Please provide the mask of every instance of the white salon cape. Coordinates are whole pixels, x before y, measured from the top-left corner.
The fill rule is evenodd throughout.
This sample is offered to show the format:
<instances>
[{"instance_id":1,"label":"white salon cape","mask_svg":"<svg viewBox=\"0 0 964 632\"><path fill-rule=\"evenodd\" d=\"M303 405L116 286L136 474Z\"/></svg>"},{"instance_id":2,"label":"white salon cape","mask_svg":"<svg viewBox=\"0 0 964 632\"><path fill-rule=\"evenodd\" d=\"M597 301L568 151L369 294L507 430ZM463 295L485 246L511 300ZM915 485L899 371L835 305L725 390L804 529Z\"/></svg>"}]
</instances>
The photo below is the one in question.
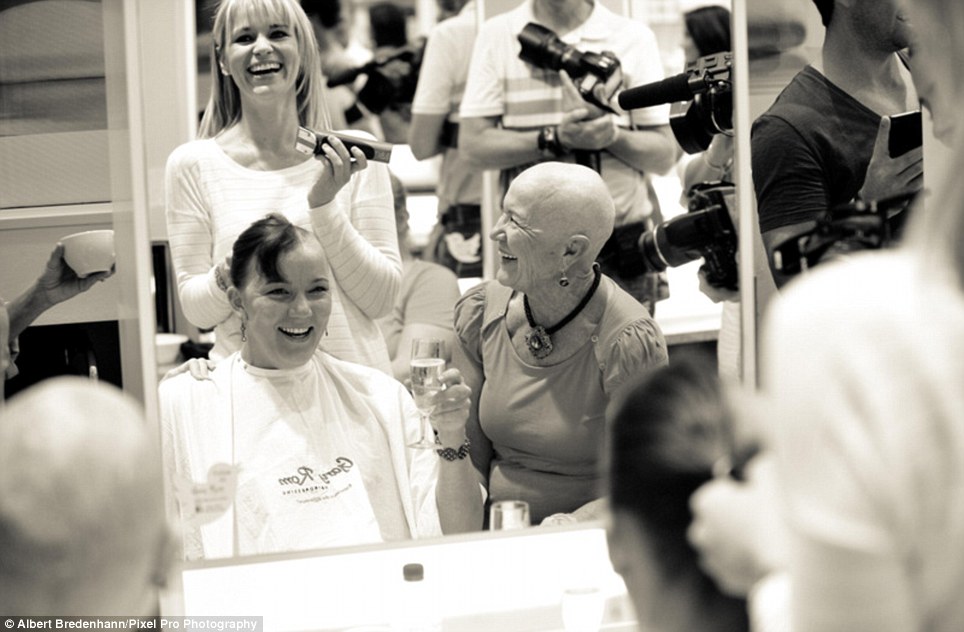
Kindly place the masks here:
<instances>
[{"instance_id":1,"label":"white salon cape","mask_svg":"<svg viewBox=\"0 0 964 632\"><path fill-rule=\"evenodd\" d=\"M238 472L236 494L220 514L195 514L191 498L172 492L182 518L185 558L195 559L282 552L435 536L441 534L435 494L439 459L434 451L407 448L418 434L418 412L408 392L399 382L374 369L342 361L318 350L309 363L292 370L265 370L247 365L236 352L219 364L209 380L198 380L186 373L165 380L159 387L166 473L172 490L206 483L211 466L230 463Z\"/></svg>"}]
</instances>

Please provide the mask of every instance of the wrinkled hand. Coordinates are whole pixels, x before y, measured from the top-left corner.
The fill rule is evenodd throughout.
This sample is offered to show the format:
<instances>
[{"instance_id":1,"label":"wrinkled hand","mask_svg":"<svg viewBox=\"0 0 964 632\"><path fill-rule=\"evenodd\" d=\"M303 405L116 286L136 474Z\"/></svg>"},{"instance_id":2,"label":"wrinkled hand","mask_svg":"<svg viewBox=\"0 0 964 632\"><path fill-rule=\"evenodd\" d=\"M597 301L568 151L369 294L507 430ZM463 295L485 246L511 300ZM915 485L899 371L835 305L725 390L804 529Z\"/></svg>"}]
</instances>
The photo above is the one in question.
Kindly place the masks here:
<instances>
[{"instance_id":1,"label":"wrinkled hand","mask_svg":"<svg viewBox=\"0 0 964 632\"><path fill-rule=\"evenodd\" d=\"M785 547L783 525L778 514L778 498L774 492L771 465L763 465L764 457L759 457L751 463L747 482L740 482L724 477L716 478L700 487L689 500L694 518L687 532L688 540L699 553L701 567L712 577L723 592L732 596L746 597L750 589L767 574L784 567Z\"/></svg>"},{"instance_id":2,"label":"wrinkled hand","mask_svg":"<svg viewBox=\"0 0 964 632\"><path fill-rule=\"evenodd\" d=\"M431 422L443 445L457 448L463 441L470 406L471 388L464 383L461 373L455 368L444 371L442 375L443 390L435 395L433 401L434 405L430 417Z\"/></svg>"},{"instance_id":3,"label":"wrinkled hand","mask_svg":"<svg viewBox=\"0 0 964 632\"><path fill-rule=\"evenodd\" d=\"M889 154L889 139L891 123L890 118L885 116L881 120L872 154L863 185L859 193L861 199L867 201L883 200L903 193L920 190L923 182L923 147L918 147L896 158L891 158Z\"/></svg>"},{"instance_id":4,"label":"wrinkled hand","mask_svg":"<svg viewBox=\"0 0 964 632\"><path fill-rule=\"evenodd\" d=\"M541 526L563 525L602 519L608 512L608 502L606 498L602 497L590 501L586 503L569 513L559 513L553 514L547 517L541 522Z\"/></svg>"},{"instance_id":5,"label":"wrinkled hand","mask_svg":"<svg viewBox=\"0 0 964 632\"><path fill-rule=\"evenodd\" d=\"M324 165L321 173L308 195L309 208L316 208L324 205L332 201L340 190L348 183L352 175L367 168L367 160L361 150L354 146L350 153L340 139L329 135L322 145L322 153L315 157Z\"/></svg>"},{"instance_id":6,"label":"wrinkled hand","mask_svg":"<svg viewBox=\"0 0 964 632\"><path fill-rule=\"evenodd\" d=\"M201 358L192 358L177 367L169 371L164 375L163 380L166 380L177 375L187 372L196 380L211 380L210 373L216 368L216 363L212 360Z\"/></svg>"},{"instance_id":7,"label":"wrinkled hand","mask_svg":"<svg viewBox=\"0 0 964 632\"><path fill-rule=\"evenodd\" d=\"M36 287L45 302L51 306L69 299L87 290L97 282L105 280L114 274L115 270L113 265L110 271L91 274L84 278L79 278L63 258L64 247L62 243L57 243L50 256L41 275L36 282Z\"/></svg>"},{"instance_id":8,"label":"wrinkled hand","mask_svg":"<svg viewBox=\"0 0 964 632\"><path fill-rule=\"evenodd\" d=\"M577 517L570 513L557 513L548 516L541 521L540 526L550 526L574 524L578 523Z\"/></svg>"}]
</instances>

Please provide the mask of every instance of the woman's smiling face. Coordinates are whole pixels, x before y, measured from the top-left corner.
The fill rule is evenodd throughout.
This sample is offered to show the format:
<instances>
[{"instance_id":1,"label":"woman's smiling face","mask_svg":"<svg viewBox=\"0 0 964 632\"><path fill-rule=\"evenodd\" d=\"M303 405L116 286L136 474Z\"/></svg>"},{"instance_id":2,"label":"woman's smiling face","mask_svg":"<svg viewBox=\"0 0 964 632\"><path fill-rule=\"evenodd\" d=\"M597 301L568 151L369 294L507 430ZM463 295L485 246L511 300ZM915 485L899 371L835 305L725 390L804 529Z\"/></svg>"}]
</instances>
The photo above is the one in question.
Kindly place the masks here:
<instances>
[{"instance_id":1,"label":"woman's smiling face","mask_svg":"<svg viewBox=\"0 0 964 632\"><path fill-rule=\"evenodd\" d=\"M544 209L539 209L539 201L532 197L538 193L545 196L546 192L536 192L529 186L512 186L506 194L502 214L490 234L500 255L500 266L495 277L499 282L520 292L527 293L534 288L556 281L563 270L562 245L563 241L560 237L560 231L549 222Z\"/></svg>"},{"instance_id":2,"label":"woman's smiling face","mask_svg":"<svg viewBox=\"0 0 964 632\"><path fill-rule=\"evenodd\" d=\"M240 11L228 24L219 59L221 71L232 78L242 95L257 96L275 93L285 94L294 92L301 64L298 42L292 26L281 16L270 15L267 11Z\"/></svg>"},{"instance_id":3,"label":"woman's smiling face","mask_svg":"<svg viewBox=\"0 0 964 632\"><path fill-rule=\"evenodd\" d=\"M238 301L245 327L247 340L242 350L243 359L253 366L269 369L295 368L308 362L317 348L326 329L331 311L330 268L321 245L314 236L306 236L291 250L280 255L277 262L278 278L269 278L251 261L247 283L238 291Z\"/></svg>"}]
</instances>

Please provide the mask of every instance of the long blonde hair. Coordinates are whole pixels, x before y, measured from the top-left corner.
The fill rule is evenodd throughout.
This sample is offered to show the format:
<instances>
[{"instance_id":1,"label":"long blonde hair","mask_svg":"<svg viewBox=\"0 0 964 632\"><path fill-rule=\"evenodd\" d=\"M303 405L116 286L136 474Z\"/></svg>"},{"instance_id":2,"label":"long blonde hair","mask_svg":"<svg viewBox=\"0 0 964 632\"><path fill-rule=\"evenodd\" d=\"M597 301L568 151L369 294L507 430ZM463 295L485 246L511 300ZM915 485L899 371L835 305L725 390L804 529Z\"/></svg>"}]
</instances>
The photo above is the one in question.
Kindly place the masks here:
<instances>
[{"instance_id":1,"label":"long blonde hair","mask_svg":"<svg viewBox=\"0 0 964 632\"><path fill-rule=\"evenodd\" d=\"M325 79L321 69L320 54L311 24L301 7L295 0L222 0L214 18L212 33L211 95L202 118L198 134L199 138L210 138L239 121L241 117L241 104L239 92L234 80L221 71L220 55L226 45L230 27L242 16L256 16L268 18L270 22L289 24L297 42L301 61L296 86L299 124L314 129L330 129L330 119L326 103Z\"/></svg>"}]
</instances>

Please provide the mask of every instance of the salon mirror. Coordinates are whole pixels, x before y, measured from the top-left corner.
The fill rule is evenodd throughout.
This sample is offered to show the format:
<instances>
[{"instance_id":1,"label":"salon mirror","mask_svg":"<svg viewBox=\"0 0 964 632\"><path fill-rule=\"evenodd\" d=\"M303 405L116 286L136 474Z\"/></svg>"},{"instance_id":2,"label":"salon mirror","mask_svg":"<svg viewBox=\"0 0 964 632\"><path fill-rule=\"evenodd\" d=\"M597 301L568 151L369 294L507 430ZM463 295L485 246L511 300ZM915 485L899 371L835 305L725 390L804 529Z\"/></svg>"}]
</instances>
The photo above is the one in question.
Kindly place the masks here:
<instances>
[{"instance_id":1,"label":"salon mirror","mask_svg":"<svg viewBox=\"0 0 964 632\"><path fill-rule=\"evenodd\" d=\"M699 262L669 272L688 287L675 291L683 297L661 302L656 318L664 317L669 324L663 326L678 344L714 345L719 327L720 307L699 293L696 272ZM666 77L683 71L684 58L681 46L683 38L682 3L677 0L636 0L629 2L618 0L600 0L608 9L644 22L656 33ZM422 230L425 234L435 220L436 208L433 178L437 178L437 167L412 160L399 165L392 164L393 171L404 170L399 174L409 189L409 207L413 231ZM191 86L194 91L195 124L207 102L210 79L211 59L210 23L217 4L215 0L196 0L193 13L195 39ZM408 31L410 40L427 34L437 19L439 10L433 0L415 0L399 3L409 16ZM665 177L655 178L655 194L669 215L686 212L680 202L681 192L678 175L674 172ZM367 11L372 2L368 0L354 0L350 5L353 9L352 31L356 39L362 43L367 42ZM514 8L521 0L475 0L478 17L485 19ZM491 178L487 186L483 206L483 235L488 233L498 212L498 205L494 193L495 179ZM482 277L491 279L495 270L488 264ZM675 304L685 300L696 302L695 310L688 304L675 308ZM492 257L483 250L483 257L491 263ZM491 247L489 240L483 239L485 249Z\"/></svg>"}]
</instances>

